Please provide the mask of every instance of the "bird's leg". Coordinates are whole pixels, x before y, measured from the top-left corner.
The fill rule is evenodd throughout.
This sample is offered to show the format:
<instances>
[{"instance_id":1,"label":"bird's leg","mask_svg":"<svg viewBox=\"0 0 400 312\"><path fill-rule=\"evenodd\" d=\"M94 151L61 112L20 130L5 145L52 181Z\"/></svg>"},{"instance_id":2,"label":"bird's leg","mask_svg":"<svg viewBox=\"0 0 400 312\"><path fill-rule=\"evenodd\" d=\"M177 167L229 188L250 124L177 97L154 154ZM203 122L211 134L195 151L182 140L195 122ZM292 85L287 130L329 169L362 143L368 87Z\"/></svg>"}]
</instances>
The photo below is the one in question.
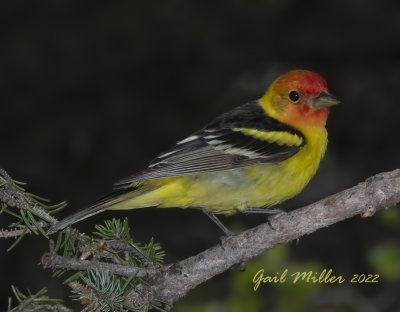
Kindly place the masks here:
<instances>
[{"instance_id":1,"label":"bird's leg","mask_svg":"<svg viewBox=\"0 0 400 312\"><path fill-rule=\"evenodd\" d=\"M226 227L213 213L205 209L202 209L202 210L217 226L223 231L226 236L227 237L222 240L224 240L227 238L234 236L235 234Z\"/></svg>"},{"instance_id":2,"label":"bird's leg","mask_svg":"<svg viewBox=\"0 0 400 312\"><path fill-rule=\"evenodd\" d=\"M273 219L280 215L283 215L288 213L280 209L276 209L256 208L247 208L247 209L240 211L243 213L247 213L264 214L268 215L267 222L271 229L276 230L272 224ZM299 238L297 238L296 241L296 247L299 243Z\"/></svg>"},{"instance_id":3,"label":"bird's leg","mask_svg":"<svg viewBox=\"0 0 400 312\"><path fill-rule=\"evenodd\" d=\"M273 215L286 214L286 212L280 209L275 209L257 208L247 208L243 210L241 210L241 213L260 214Z\"/></svg>"}]
</instances>

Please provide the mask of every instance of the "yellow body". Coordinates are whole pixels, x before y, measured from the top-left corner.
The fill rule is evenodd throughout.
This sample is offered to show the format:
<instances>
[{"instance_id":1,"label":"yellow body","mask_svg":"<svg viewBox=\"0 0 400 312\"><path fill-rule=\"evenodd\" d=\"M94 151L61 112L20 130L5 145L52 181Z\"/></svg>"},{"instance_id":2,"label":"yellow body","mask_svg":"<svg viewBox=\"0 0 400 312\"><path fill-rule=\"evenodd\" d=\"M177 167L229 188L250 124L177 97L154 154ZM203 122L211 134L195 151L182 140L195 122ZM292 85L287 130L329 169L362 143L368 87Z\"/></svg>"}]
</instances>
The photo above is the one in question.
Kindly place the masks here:
<instances>
[{"instance_id":1,"label":"yellow body","mask_svg":"<svg viewBox=\"0 0 400 312\"><path fill-rule=\"evenodd\" d=\"M169 207L194 208L204 208L216 214L232 214L247 208L266 207L280 203L296 195L304 188L315 173L325 152L327 144L327 132L325 127L315 127L304 133L307 143L297 154L286 160L279 163L267 164L262 164L241 168L191 176L175 177L152 180L143 182L144 185L160 186L155 190L113 206L107 209L124 209L141 208L153 206L163 208Z\"/></svg>"}]
</instances>

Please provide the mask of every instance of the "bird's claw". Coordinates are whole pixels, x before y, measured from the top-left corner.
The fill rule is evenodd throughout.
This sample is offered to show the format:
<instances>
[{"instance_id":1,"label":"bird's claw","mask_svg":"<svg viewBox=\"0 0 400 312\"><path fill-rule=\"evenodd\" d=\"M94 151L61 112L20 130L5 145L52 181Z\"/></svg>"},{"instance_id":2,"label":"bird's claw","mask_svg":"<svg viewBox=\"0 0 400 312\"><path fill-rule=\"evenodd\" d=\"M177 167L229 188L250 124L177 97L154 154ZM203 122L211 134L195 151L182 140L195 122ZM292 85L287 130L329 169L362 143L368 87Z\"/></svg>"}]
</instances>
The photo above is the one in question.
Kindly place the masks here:
<instances>
[{"instance_id":1,"label":"bird's claw","mask_svg":"<svg viewBox=\"0 0 400 312\"><path fill-rule=\"evenodd\" d=\"M273 223L277 218L287 214L288 213L282 210L278 210L280 211L276 213L269 216L268 215L267 221L268 225L272 228L270 229L276 230L276 229L273 225Z\"/></svg>"},{"instance_id":2,"label":"bird's claw","mask_svg":"<svg viewBox=\"0 0 400 312\"><path fill-rule=\"evenodd\" d=\"M227 230L229 231L224 231L225 235L221 236L220 239L220 244L223 250L224 248L225 250L224 246L229 240L235 236L235 234L231 231Z\"/></svg>"}]
</instances>

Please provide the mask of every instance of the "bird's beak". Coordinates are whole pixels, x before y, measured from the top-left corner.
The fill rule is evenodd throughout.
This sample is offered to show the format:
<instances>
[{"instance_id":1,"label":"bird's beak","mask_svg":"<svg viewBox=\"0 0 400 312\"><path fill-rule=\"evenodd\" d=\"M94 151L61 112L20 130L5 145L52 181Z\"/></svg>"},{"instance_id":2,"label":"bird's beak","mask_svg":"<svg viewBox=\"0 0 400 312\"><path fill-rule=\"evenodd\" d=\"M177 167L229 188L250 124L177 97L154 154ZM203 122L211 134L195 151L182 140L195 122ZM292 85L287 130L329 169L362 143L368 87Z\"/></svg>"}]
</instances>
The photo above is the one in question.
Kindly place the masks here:
<instances>
[{"instance_id":1,"label":"bird's beak","mask_svg":"<svg viewBox=\"0 0 400 312\"><path fill-rule=\"evenodd\" d=\"M327 92L323 91L322 90L319 95L312 100L311 106L314 108L318 108L329 107L339 104L340 102L336 97Z\"/></svg>"}]
</instances>

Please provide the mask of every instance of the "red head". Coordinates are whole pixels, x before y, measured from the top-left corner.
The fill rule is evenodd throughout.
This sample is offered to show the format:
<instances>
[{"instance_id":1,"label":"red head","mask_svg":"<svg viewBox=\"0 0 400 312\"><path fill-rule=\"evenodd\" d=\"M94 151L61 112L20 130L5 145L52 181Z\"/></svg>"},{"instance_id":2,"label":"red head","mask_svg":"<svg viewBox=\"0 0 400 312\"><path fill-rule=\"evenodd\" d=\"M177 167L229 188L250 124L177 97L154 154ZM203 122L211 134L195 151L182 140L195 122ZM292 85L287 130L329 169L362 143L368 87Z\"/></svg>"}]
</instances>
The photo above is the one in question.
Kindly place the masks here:
<instances>
[{"instance_id":1,"label":"red head","mask_svg":"<svg viewBox=\"0 0 400 312\"><path fill-rule=\"evenodd\" d=\"M259 100L268 114L280 121L299 128L306 126L324 126L329 113L329 107L340 103L337 99L328 93L327 83L323 77L316 73L304 70L293 70L281 76L274 81L264 96Z\"/></svg>"}]
</instances>

